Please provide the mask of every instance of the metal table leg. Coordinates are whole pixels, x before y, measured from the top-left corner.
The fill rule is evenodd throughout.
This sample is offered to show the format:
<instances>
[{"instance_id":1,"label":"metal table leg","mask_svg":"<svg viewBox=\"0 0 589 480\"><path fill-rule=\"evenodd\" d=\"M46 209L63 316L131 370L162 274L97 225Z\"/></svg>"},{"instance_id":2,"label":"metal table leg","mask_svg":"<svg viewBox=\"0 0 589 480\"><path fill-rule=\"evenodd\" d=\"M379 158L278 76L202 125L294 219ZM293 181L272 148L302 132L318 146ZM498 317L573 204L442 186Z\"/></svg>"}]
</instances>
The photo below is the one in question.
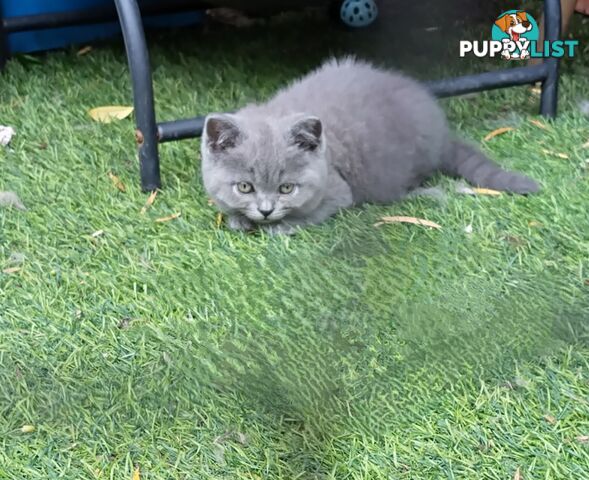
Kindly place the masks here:
<instances>
[{"instance_id":1,"label":"metal table leg","mask_svg":"<svg viewBox=\"0 0 589 480\"><path fill-rule=\"evenodd\" d=\"M136 133L136 139L139 155L141 184L144 191L152 191L161 187L158 147L157 125L155 115L153 89L149 58L140 11L136 0L115 0L117 10L123 34L133 86L134 105L137 128Z\"/></svg>"},{"instance_id":2,"label":"metal table leg","mask_svg":"<svg viewBox=\"0 0 589 480\"><path fill-rule=\"evenodd\" d=\"M542 83L542 90L540 112L543 115L550 118L555 118L557 110L559 70L559 58L548 58L543 61L546 68L546 75ZM559 40L561 36L561 18L562 14L560 0L545 0L544 5L545 30L546 34L545 37L550 43Z\"/></svg>"}]
</instances>

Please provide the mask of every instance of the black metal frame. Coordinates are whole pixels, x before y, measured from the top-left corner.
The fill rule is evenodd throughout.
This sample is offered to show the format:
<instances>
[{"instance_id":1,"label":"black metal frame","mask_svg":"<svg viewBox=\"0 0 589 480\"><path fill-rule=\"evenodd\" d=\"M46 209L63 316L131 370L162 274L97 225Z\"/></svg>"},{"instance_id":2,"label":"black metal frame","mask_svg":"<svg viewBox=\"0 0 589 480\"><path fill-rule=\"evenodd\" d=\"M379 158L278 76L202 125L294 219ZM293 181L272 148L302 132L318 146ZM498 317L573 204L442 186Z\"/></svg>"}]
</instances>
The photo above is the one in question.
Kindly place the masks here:
<instances>
[{"instance_id":1,"label":"black metal frame","mask_svg":"<svg viewBox=\"0 0 589 480\"><path fill-rule=\"evenodd\" d=\"M143 189L148 191L161 187L157 143L201 136L205 117L199 117L156 124L153 103L153 94L147 49L145 42L140 13L136 0L115 0L123 29L133 84L137 123L136 135L139 151L142 185ZM538 65L519 67L473 75L469 75L427 83L429 87L439 98L498 88L542 82L540 114L551 118L556 115L558 91L559 59L550 58ZM546 40L555 41L560 38L561 22L560 0L545 0L544 8Z\"/></svg>"},{"instance_id":2,"label":"black metal frame","mask_svg":"<svg viewBox=\"0 0 589 480\"><path fill-rule=\"evenodd\" d=\"M141 184L144 191L152 191L161 187L158 147L159 143L201 136L205 117L201 117L157 123L155 118L153 88L149 58L140 9L136 0L115 0L116 10L122 29L132 79L136 122L136 140L139 152ZM506 69L479 74L469 75L427 83L432 92L439 97L446 97L492 89L542 82L540 113L552 119L556 115L558 95L559 58L547 58L540 64ZM60 27L85 23L101 23L115 19L113 9L95 9L82 11L3 19L0 13L0 68L8 55L5 40L8 33L27 30ZM551 42L561 39L561 13L560 0L544 0L545 39ZM142 10L144 14L168 13L191 10L206 7L206 3L193 0L168 0L165 7L147 7Z\"/></svg>"}]
</instances>

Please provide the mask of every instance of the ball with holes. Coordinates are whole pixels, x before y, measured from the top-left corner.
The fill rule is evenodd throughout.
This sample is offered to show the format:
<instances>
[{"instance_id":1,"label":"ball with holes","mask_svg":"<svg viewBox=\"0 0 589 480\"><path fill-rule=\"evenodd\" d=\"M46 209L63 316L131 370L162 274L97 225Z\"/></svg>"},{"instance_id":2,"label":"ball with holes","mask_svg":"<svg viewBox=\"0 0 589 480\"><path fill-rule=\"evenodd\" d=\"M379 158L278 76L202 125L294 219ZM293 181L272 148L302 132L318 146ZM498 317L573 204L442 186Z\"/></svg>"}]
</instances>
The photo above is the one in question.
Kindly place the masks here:
<instances>
[{"instance_id":1,"label":"ball with holes","mask_svg":"<svg viewBox=\"0 0 589 480\"><path fill-rule=\"evenodd\" d=\"M357 28L360 27L366 27L376 20L378 13L378 9L375 0L345 0L342 5L340 11L340 16L343 22L348 26Z\"/></svg>"}]
</instances>

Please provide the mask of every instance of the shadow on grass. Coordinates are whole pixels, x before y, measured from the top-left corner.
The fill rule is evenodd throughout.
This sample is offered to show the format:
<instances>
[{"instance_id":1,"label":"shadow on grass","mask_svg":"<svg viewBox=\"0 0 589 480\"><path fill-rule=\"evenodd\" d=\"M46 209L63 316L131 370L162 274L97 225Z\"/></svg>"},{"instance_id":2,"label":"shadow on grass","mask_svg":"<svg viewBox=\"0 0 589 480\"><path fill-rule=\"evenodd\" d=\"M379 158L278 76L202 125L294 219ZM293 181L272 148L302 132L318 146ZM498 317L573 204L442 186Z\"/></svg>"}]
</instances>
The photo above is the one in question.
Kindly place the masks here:
<instances>
[{"instance_id":1,"label":"shadow on grass","mask_svg":"<svg viewBox=\"0 0 589 480\"><path fill-rule=\"evenodd\" d=\"M442 297L421 298L408 303L401 300L390 313L363 300L365 286L351 278L348 287L359 292L358 299L348 299L326 311L321 309L321 299L330 297L333 292L319 288L307 304L300 304L298 311L286 308L287 314L266 317L255 323L235 322L229 334L218 345L215 333L204 329L199 332L201 353L195 355L197 375L222 395L236 395L247 409L262 413L266 421L278 428L291 428L296 432L291 461L293 472L329 472L334 465L321 465L328 443L335 438L358 435L378 441L409 425L423 421L424 414L446 406L461 393L479 389L482 383L498 386L515 384L514 373L518 364L553 354L572 344L587 344L589 333L586 317L589 305L586 298L571 299L564 284L557 277L543 276L511 279L512 285L504 286L450 282Z\"/></svg>"}]
</instances>

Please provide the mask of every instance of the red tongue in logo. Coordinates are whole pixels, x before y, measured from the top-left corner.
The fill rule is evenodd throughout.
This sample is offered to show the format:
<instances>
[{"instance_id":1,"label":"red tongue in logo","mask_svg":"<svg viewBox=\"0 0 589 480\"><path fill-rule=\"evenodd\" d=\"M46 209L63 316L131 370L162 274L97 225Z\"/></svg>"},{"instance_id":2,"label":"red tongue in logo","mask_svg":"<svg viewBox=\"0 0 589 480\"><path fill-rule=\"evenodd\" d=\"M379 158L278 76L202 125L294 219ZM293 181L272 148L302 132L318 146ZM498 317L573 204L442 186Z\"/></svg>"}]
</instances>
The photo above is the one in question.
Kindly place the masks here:
<instances>
[{"instance_id":1,"label":"red tongue in logo","mask_svg":"<svg viewBox=\"0 0 589 480\"><path fill-rule=\"evenodd\" d=\"M515 42L519 41L520 35L519 33L513 32L512 31L513 41Z\"/></svg>"}]
</instances>

